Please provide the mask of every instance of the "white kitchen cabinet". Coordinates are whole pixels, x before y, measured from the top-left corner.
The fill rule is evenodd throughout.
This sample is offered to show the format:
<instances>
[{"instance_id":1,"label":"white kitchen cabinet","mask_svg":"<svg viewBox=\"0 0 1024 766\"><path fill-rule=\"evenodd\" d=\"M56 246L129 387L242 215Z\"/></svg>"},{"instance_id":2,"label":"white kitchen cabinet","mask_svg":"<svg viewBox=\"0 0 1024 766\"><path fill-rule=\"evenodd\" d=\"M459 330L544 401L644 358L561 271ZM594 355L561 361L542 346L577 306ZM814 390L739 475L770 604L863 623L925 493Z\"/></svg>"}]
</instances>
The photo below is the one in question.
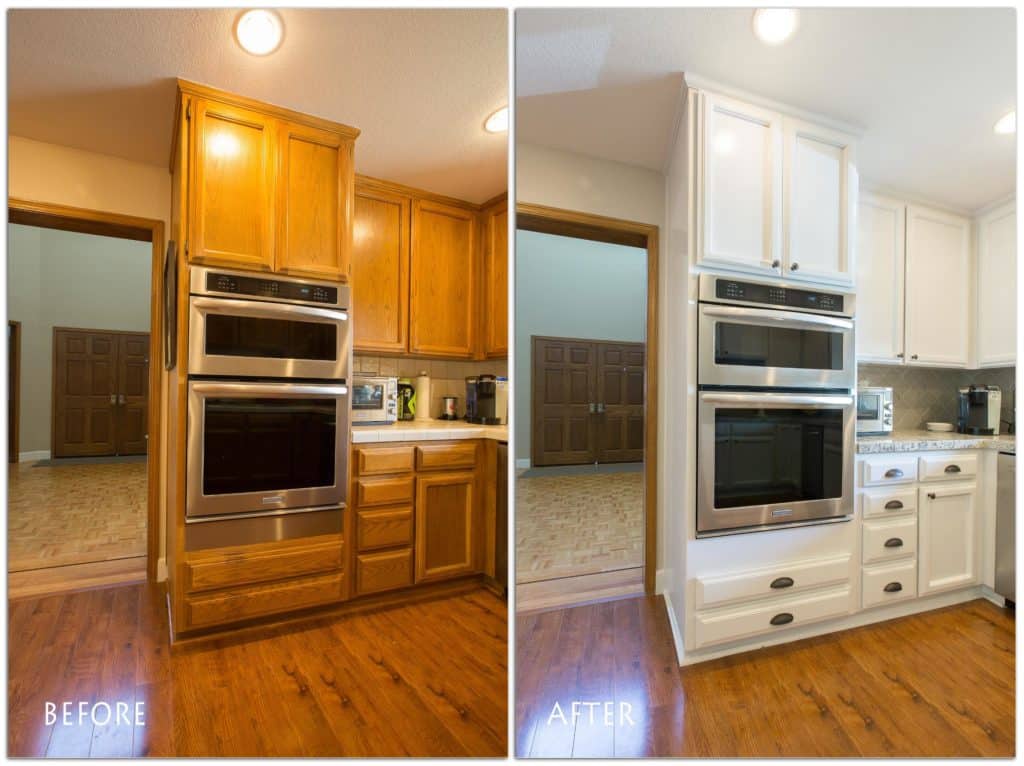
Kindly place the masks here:
<instances>
[{"instance_id":1,"label":"white kitchen cabinet","mask_svg":"<svg viewBox=\"0 0 1024 766\"><path fill-rule=\"evenodd\" d=\"M873 195L861 194L858 206L855 246L856 254L857 322L856 342L857 348L856 355L859 362L901 364L904 358L904 301L905 225L906 205L901 201Z\"/></svg>"},{"instance_id":2,"label":"white kitchen cabinet","mask_svg":"<svg viewBox=\"0 0 1024 766\"><path fill-rule=\"evenodd\" d=\"M790 279L817 282L853 283L852 219L856 217L856 204L858 185L854 160L854 147L852 137L805 121L786 117L783 123L784 141L783 204L783 274Z\"/></svg>"},{"instance_id":3,"label":"white kitchen cabinet","mask_svg":"<svg viewBox=\"0 0 1024 766\"><path fill-rule=\"evenodd\" d=\"M781 262L782 119L778 113L705 92L700 97L701 110L700 175L703 181L700 199L698 263L763 275L778 276Z\"/></svg>"},{"instance_id":4,"label":"white kitchen cabinet","mask_svg":"<svg viewBox=\"0 0 1024 766\"><path fill-rule=\"evenodd\" d=\"M952 484L926 484L919 487L918 516L919 534L918 553L919 569L918 592L923 595L969 586L977 583L979 579L980 539L978 531L977 486L974 482Z\"/></svg>"},{"instance_id":5,"label":"white kitchen cabinet","mask_svg":"<svg viewBox=\"0 0 1024 766\"><path fill-rule=\"evenodd\" d=\"M1016 364L1016 224L1015 203L1010 203L990 212L978 220L976 360L978 367L995 367Z\"/></svg>"},{"instance_id":6,"label":"white kitchen cabinet","mask_svg":"<svg viewBox=\"0 0 1024 766\"><path fill-rule=\"evenodd\" d=\"M911 205L907 209L905 349L907 363L928 366L967 367L969 361L970 295L970 221L963 217L928 208Z\"/></svg>"}]
</instances>

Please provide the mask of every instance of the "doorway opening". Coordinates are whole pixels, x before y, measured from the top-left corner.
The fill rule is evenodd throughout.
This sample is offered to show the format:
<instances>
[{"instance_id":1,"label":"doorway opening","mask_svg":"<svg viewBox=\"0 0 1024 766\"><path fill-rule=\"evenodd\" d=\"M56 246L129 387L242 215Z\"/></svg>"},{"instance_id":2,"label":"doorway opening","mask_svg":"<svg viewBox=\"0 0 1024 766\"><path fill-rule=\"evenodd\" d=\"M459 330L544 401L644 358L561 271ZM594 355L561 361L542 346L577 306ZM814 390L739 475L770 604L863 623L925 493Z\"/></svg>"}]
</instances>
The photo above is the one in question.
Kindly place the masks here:
<instances>
[{"instance_id":1,"label":"doorway opening","mask_svg":"<svg viewBox=\"0 0 1024 766\"><path fill-rule=\"evenodd\" d=\"M150 351L161 347L150 340L161 336L163 222L73 208L10 200L8 234L9 292L8 354L11 365L9 382L8 565L10 598L155 578L159 539L160 363L150 364Z\"/></svg>"},{"instance_id":2,"label":"doorway opening","mask_svg":"<svg viewBox=\"0 0 1024 766\"><path fill-rule=\"evenodd\" d=\"M516 264L516 561L517 609L521 612L653 592L655 567L656 375L657 227L531 205L517 207Z\"/></svg>"}]
</instances>

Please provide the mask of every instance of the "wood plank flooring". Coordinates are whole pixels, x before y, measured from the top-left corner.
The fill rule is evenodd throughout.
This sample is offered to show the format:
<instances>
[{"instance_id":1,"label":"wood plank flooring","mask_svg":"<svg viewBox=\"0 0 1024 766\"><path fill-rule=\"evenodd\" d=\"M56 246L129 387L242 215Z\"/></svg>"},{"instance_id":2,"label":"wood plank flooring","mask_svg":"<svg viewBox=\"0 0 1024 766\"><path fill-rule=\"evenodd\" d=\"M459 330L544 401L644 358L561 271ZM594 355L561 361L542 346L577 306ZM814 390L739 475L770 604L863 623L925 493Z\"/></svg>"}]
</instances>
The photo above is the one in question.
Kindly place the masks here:
<instances>
[{"instance_id":1,"label":"wood plank flooring","mask_svg":"<svg viewBox=\"0 0 1024 766\"><path fill-rule=\"evenodd\" d=\"M483 588L459 595L356 614L324 617L248 633L170 647L164 595L156 585L145 584L11 601L9 607L8 747L10 756L109 757L144 756L504 756L507 752L507 611L504 602ZM145 726L115 725L45 725L44 702L145 702Z\"/></svg>"},{"instance_id":2,"label":"wood plank flooring","mask_svg":"<svg viewBox=\"0 0 1024 766\"><path fill-rule=\"evenodd\" d=\"M516 754L520 757L623 757L668 756L702 757L1013 756L1015 752L1015 626L1013 614L983 600L681 668L677 666L664 604L660 597L643 597L516 617ZM612 701L610 725L606 725L604 708L597 708L592 721L586 706L574 723L571 713L571 701ZM563 710L567 724L551 713L556 700ZM624 719L620 703L631 705Z\"/></svg>"}]
</instances>

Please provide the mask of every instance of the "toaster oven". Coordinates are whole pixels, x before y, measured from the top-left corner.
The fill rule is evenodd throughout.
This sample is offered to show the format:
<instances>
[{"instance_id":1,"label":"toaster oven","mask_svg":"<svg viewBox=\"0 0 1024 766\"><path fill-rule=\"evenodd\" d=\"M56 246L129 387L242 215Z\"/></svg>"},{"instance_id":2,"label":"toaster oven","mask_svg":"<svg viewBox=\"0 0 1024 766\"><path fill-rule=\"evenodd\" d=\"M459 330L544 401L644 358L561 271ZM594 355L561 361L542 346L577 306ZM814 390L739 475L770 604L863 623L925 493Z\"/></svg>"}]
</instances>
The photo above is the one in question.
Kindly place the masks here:
<instances>
[{"instance_id":1,"label":"toaster oven","mask_svg":"<svg viewBox=\"0 0 1024 766\"><path fill-rule=\"evenodd\" d=\"M373 377L356 375L353 380L352 393L352 411L351 418L354 425L368 425L372 424L385 425L392 424L398 420L398 377Z\"/></svg>"},{"instance_id":2,"label":"toaster oven","mask_svg":"<svg viewBox=\"0 0 1024 766\"><path fill-rule=\"evenodd\" d=\"M882 435L891 433L893 429L893 389L889 387L862 387L857 389L857 435Z\"/></svg>"}]
</instances>

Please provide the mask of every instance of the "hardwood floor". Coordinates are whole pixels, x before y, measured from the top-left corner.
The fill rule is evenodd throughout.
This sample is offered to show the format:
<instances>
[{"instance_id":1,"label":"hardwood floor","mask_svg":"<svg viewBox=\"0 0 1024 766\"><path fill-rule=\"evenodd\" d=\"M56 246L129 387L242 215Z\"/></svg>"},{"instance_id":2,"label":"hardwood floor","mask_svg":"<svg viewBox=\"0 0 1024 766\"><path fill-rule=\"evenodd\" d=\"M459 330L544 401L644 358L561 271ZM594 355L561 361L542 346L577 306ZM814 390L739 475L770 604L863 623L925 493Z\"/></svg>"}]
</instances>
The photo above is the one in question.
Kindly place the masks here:
<instances>
[{"instance_id":1,"label":"hardwood floor","mask_svg":"<svg viewBox=\"0 0 1024 766\"><path fill-rule=\"evenodd\" d=\"M516 754L520 757L688 756L699 757L1013 756L1015 752L1015 629L1013 614L982 600L678 669L662 598L644 597L521 616L516 619ZM597 708L592 721L585 706L574 724L570 701L612 701L610 725L605 725L604 708ZM555 701L562 707L566 723L552 714ZM624 718L619 703L630 705Z\"/></svg>"},{"instance_id":2,"label":"hardwood floor","mask_svg":"<svg viewBox=\"0 0 1024 766\"><path fill-rule=\"evenodd\" d=\"M507 611L504 603L487 590L357 614L321 617L299 624L273 626L258 634L235 635L170 647L163 591L149 584L10 601L9 609L9 696L8 747L10 756L92 757L159 756L504 756L507 751ZM44 703L70 701L145 703L145 726L85 724L46 726Z\"/></svg>"}]
</instances>

